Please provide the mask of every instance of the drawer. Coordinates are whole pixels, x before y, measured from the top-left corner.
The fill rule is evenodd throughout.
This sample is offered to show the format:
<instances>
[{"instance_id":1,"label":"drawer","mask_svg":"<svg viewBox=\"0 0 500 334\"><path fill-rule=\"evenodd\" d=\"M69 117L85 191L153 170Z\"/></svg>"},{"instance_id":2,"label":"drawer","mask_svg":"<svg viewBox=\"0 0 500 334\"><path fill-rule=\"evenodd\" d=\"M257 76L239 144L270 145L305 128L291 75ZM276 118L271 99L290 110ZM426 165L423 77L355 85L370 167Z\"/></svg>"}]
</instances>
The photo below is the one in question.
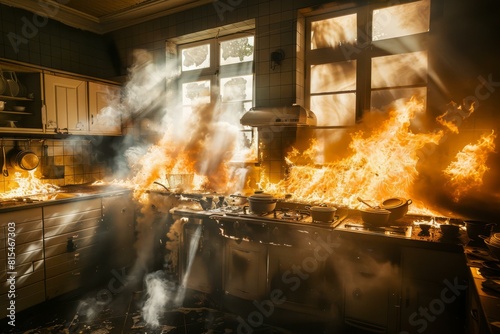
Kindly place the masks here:
<instances>
[{"instance_id":1,"label":"drawer","mask_svg":"<svg viewBox=\"0 0 500 334\"><path fill-rule=\"evenodd\" d=\"M24 287L44 280L44 272L43 266L37 270L31 272L23 275L22 276L18 270L17 273L15 282L16 286L16 290ZM0 287L0 294L8 293L9 289L9 284L7 280L6 281L7 277L3 276L6 279L2 283Z\"/></svg>"},{"instance_id":2,"label":"drawer","mask_svg":"<svg viewBox=\"0 0 500 334\"><path fill-rule=\"evenodd\" d=\"M81 219L64 222L60 222L57 224L51 226L45 223L44 232L44 237L49 238L54 236L61 235L98 226L101 221L100 218L90 218L88 219Z\"/></svg>"},{"instance_id":3,"label":"drawer","mask_svg":"<svg viewBox=\"0 0 500 334\"><path fill-rule=\"evenodd\" d=\"M35 271L44 270L44 261L42 260L36 260L38 261L28 262L20 265L16 265L15 270L18 276L26 275ZM2 267L0 271L0 277L4 278L7 272L6 267Z\"/></svg>"},{"instance_id":4,"label":"drawer","mask_svg":"<svg viewBox=\"0 0 500 334\"><path fill-rule=\"evenodd\" d=\"M26 253L18 254L16 251L16 255L15 259L16 263L16 268L20 267L23 264L31 264L31 262L34 262L39 260L43 260L43 249L34 249L36 250L31 250L24 252ZM1 270L7 270L6 266L7 264L7 260L1 260L0 263L3 263L2 266Z\"/></svg>"},{"instance_id":5,"label":"drawer","mask_svg":"<svg viewBox=\"0 0 500 334\"><path fill-rule=\"evenodd\" d=\"M45 218L44 223L44 228L58 227L58 226L82 220L86 220L93 219L100 221L102 218L101 210L100 209L96 210L93 210L76 213L72 213L58 216L54 216L50 218Z\"/></svg>"},{"instance_id":6,"label":"drawer","mask_svg":"<svg viewBox=\"0 0 500 334\"><path fill-rule=\"evenodd\" d=\"M48 258L46 258L45 263L46 277L48 278L68 272L78 273L82 268L91 266L95 262L99 255L97 252L95 247L88 247L86 248L82 248L74 252L61 254Z\"/></svg>"},{"instance_id":7,"label":"drawer","mask_svg":"<svg viewBox=\"0 0 500 334\"><path fill-rule=\"evenodd\" d=\"M23 223L33 221L42 221L42 207L37 208L25 209L0 214L0 226L4 227L9 222L15 222L16 226Z\"/></svg>"},{"instance_id":8,"label":"drawer","mask_svg":"<svg viewBox=\"0 0 500 334\"><path fill-rule=\"evenodd\" d=\"M42 281L16 290L16 313L20 311L24 310L32 306L42 303L45 299L45 295L44 282ZM4 319L7 315L7 308L9 305L9 300L7 294L2 294L0 297L0 317Z\"/></svg>"},{"instance_id":9,"label":"drawer","mask_svg":"<svg viewBox=\"0 0 500 334\"><path fill-rule=\"evenodd\" d=\"M62 244L66 245L69 239L73 240L73 242L79 242L82 238L93 237L97 238L98 227L92 227L90 228L81 230L69 233L54 235L56 236L48 237L46 235L45 242L45 247L48 248L57 245ZM46 255L46 257L48 256L50 255Z\"/></svg>"},{"instance_id":10,"label":"drawer","mask_svg":"<svg viewBox=\"0 0 500 334\"><path fill-rule=\"evenodd\" d=\"M20 224L16 224L15 231L15 235L16 247L22 244L30 242L36 240L42 240L42 220L37 220ZM0 248L7 248L8 238L7 225L1 228L4 233L4 237L0 237Z\"/></svg>"},{"instance_id":11,"label":"drawer","mask_svg":"<svg viewBox=\"0 0 500 334\"><path fill-rule=\"evenodd\" d=\"M73 202L51 205L47 205L43 207L43 213L45 219L50 218L67 215L83 213L84 211L101 210L101 198L96 198L94 199L82 200Z\"/></svg>"},{"instance_id":12,"label":"drawer","mask_svg":"<svg viewBox=\"0 0 500 334\"><path fill-rule=\"evenodd\" d=\"M97 244L98 238L93 234L92 236L67 239L65 243L61 243L47 247L47 245L45 249L45 257L48 258L57 255L77 251L82 248L88 247ZM71 240L73 244L73 251L68 251L68 240Z\"/></svg>"}]
</instances>

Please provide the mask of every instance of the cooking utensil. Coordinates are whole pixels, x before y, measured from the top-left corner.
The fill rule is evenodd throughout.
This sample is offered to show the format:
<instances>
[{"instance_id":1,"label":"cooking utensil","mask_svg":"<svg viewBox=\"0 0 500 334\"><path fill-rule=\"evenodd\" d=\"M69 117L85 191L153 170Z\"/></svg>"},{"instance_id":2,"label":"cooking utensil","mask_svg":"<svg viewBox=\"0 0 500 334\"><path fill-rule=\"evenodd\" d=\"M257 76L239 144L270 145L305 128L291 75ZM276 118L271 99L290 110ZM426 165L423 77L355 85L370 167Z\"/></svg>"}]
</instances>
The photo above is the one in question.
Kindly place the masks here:
<instances>
[{"instance_id":1,"label":"cooking utensil","mask_svg":"<svg viewBox=\"0 0 500 334\"><path fill-rule=\"evenodd\" d=\"M376 208L370 204L366 201L364 200L359 197L357 198L358 200L359 201L371 208Z\"/></svg>"},{"instance_id":2,"label":"cooking utensil","mask_svg":"<svg viewBox=\"0 0 500 334\"><path fill-rule=\"evenodd\" d=\"M405 216L408 211L409 204L412 204L412 200L403 198L395 197L397 198L390 198L385 200L381 203L380 208L387 210L391 212L389 219L390 222L394 222L401 218Z\"/></svg>"},{"instance_id":3,"label":"cooking utensil","mask_svg":"<svg viewBox=\"0 0 500 334\"><path fill-rule=\"evenodd\" d=\"M491 255L500 260L500 245L496 245L491 243L490 240L490 238L486 239L484 239L484 243L485 243L489 250Z\"/></svg>"},{"instance_id":4,"label":"cooking utensil","mask_svg":"<svg viewBox=\"0 0 500 334\"><path fill-rule=\"evenodd\" d=\"M252 212L256 214L265 214L274 211L275 207L276 207L277 199L270 194L262 193L257 193L248 197L247 199L249 203L249 207Z\"/></svg>"},{"instance_id":5,"label":"cooking utensil","mask_svg":"<svg viewBox=\"0 0 500 334\"><path fill-rule=\"evenodd\" d=\"M335 214L337 210L335 207L319 206L312 206L311 208L310 206L310 211L313 222L330 222L334 221L335 217Z\"/></svg>"},{"instance_id":6,"label":"cooking utensil","mask_svg":"<svg viewBox=\"0 0 500 334\"><path fill-rule=\"evenodd\" d=\"M366 208L368 209L364 209L360 210L361 216L362 219L365 224L378 227L388 225L389 219L391 212L388 210L377 208Z\"/></svg>"},{"instance_id":7,"label":"cooking utensil","mask_svg":"<svg viewBox=\"0 0 500 334\"><path fill-rule=\"evenodd\" d=\"M469 238L475 241L480 241L484 240L479 236L481 235L490 236L491 232L496 224L492 223L488 223L483 221L467 220L466 219L465 223L467 234Z\"/></svg>"},{"instance_id":8,"label":"cooking utensil","mask_svg":"<svg viewBox=\"0 0 500 334\"><path fill-rule=\"evenodd\" d=\"M448 224L440 224L440 228L443 235L443 236L448 237L457 237L459 234L459 227L458 225Z\"/></svg>"},{"instance_id":9,"label":"cooking utensil","mask_svg":"<svg viewBox=\"0 0 500 334\"><path fill-rule=\"evenodd\" d=\"M28 171L33 170L38 167L39 161L39 157L32 151L28 149L21 149L16 141L15 147L12 150L8 152L8 159L12 167L16 169L24 171Z\"/></svg>"},{"instance_id":10,"label":"cooking utensil","mask_svg":"<svg viewBox=\"0 0 500 334\"><path fill-rule=\"evenodd\" d=\"M2 148L3 160L2 173L4 177L8 177L9 175L9 171L8 173L6 158L5 147L2 142Z\"/></svg>"},{"instance_id":11,"label":"cooking utensil","mask_svg":"<svg viewBox=\"0 0 500 334\"><path fill-rule=\"evenodd\" d=\"M18 78L16 73L14 72L12 72L15 80L17 83L19 87L19 92L18 96L21 97L26 97L27 95L27 90L26 86L24 86Z\"/></svg>"}]
</instances>

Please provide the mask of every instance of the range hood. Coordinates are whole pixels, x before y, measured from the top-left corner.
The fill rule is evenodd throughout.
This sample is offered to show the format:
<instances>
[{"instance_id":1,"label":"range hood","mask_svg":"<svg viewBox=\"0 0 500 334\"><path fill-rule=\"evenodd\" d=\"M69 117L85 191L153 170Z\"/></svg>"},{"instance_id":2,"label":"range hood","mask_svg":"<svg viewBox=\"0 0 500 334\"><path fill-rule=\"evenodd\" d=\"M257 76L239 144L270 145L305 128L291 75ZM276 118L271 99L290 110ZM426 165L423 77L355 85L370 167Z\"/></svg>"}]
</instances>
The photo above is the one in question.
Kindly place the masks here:
<instances>
[{"instance_id":1,"label":"range hood","mask_svg":"<svg viewBox=\"0 0 500 334\"><path fill-rule=\"evenodd\" d=\"M266 126L315 126L317 121L316 116L312 111L306 109L299 105L290 105L292 106L272 107L254 107L244 114L240 120L240 124L247 126L261 127Z\"/></svg>"}]
</instances>

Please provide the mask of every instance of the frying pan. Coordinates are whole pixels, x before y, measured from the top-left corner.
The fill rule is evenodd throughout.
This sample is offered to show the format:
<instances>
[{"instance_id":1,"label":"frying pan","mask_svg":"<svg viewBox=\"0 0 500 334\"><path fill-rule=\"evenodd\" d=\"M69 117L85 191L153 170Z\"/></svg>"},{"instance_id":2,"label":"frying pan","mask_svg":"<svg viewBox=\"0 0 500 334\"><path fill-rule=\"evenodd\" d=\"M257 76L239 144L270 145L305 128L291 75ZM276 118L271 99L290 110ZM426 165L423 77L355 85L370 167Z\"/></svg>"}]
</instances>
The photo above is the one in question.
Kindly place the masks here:
<instances>
[{"instance_id":1,"label":"frying pan","mask_svg":"<svg viewBox=\"0 0 500 334\"><path fill-rule=\"evenodd\" d=\"M0 68L0 95L2 95L6 92L7 88L7 82L5 78L4 77L2 70Z\"/></svg>"}]
</instances>

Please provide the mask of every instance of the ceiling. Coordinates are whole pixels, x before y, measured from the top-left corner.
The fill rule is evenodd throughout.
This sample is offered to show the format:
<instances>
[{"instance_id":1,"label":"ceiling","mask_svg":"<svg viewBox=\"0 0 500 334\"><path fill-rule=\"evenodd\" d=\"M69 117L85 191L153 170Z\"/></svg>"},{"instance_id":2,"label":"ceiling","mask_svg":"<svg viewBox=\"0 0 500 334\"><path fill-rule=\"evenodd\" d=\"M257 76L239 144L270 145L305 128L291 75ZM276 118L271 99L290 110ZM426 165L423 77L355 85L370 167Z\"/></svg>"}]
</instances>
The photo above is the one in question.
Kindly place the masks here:
<instances>
[{"instance_id":1,"label":"ceiling","mask_svg":"<svg viewBox=\"0 0 500 334\"><path fill-rule=\"evenodd\" d=\"M0 0L1 4L24 9L36 13L44 12L51 18L73 27L94 32L95 33L102 34L163 16L179 12L213 2L213 0L122 0L118 1L102 0L60 0L56 1L50 0Z\"/></svg>"}]
</instances>

